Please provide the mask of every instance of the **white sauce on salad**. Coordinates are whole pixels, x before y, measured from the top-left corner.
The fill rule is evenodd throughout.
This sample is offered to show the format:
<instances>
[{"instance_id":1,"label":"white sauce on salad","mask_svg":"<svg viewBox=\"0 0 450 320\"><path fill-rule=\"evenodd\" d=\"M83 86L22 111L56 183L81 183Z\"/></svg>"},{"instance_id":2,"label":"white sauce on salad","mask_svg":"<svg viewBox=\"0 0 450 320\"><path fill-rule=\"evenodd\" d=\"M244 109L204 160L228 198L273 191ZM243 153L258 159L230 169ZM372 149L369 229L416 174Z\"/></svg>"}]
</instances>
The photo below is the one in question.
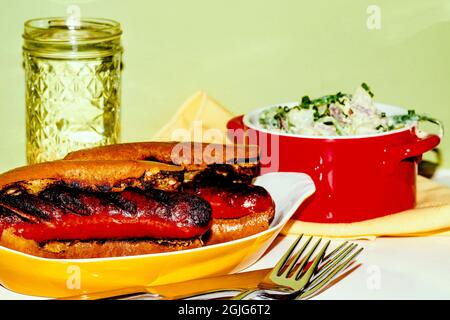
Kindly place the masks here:
<instances>
[{"instance_id":1,"label":"white sauce on salad","mask_svg":"<svg viewBox=\"0 0 450 320\"><path fill-rule=\"evenodd\" d=\"M259 124L265 129L278 132L303 135L322 136L343 136L375 134L400 129L420 120L420 116L416 115L413 110L408 111L408 114L403 115L389 116L381 112L375 107L373 99L373 94L364 82L360 87L358 87L353 95L339 93L312 100L307 96L303 97L299 105L292 107L281 106L273 107L263 111L259 118Z\"/></svg>"}]
</instances>

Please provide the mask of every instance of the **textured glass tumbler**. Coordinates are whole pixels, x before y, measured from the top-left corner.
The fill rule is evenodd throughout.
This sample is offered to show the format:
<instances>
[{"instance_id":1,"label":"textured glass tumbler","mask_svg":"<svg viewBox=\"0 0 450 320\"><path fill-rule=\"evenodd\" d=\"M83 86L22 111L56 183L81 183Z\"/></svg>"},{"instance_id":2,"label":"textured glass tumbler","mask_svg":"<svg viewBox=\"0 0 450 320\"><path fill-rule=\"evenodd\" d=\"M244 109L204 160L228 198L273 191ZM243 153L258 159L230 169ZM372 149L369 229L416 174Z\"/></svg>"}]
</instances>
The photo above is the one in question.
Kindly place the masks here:
<instances>
[{"instance_id":1,"label":"textured glass tumbler","mask_svg":"<svg viewBox=\"0 0 450 320\"><path fill-rule=\"evenodd\" d=\"M85 148L116 143L120 140L121 67L122 63L121 28L119 22L103 19L82 19L77 23L69 25L64 18L31 19L25 23L23 54L26 84L26 148L27 160L29 164L61 159L69 152Z\"/></svg>"}]
</instances>

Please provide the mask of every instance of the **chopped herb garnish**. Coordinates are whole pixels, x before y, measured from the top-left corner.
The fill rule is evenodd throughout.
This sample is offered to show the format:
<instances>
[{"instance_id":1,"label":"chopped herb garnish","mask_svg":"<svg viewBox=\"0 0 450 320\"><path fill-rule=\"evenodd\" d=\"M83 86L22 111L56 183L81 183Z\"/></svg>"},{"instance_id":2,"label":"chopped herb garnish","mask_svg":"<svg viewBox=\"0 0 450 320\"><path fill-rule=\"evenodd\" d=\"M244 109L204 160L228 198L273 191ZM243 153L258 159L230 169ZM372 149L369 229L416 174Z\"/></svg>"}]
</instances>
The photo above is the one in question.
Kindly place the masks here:
<instances>
[{"instance_id":1,"label":"chopped herb garnish","mask_svg":"<svg viewBox=\"0 0 450 320\"><path fill-rule=\"evenodd\" d=\"M312 104L310 99L309 96L304 96L301 101L300 108L305 109L309 109Z\"/></svg>"},{"instance_id":2,"label":"chopped herb garnish","mask_svg":"<svg viewBox=\"0 0 450 320\"><path fill-rule=\"evenodd\" d=\"M361 89L357 90L354 95L340 92L313 99L306 95L302 97L300 103L293 107L281 106L268 109L261 113L259 121L263 128L275 130L288 133L325 136L346 135L353 135L386 132L392 130L403 128L410 123L425 119L425 117L416 114L414 110L409 110L407 114L390 116L383 112L378 111L371 98L374 96L370 88L366 83L361 83Z\"/></svg>"},{"instance_id":3,"label":"chopped herb garnish","mask_svg":"<svg viewBox=\"0 0 450 320\"><path fill-rule=\"evenodd\" d=\"M321 116L319 110L317 106L313 106L313 108L312 108L314 111L314 119L316 122L319 118L320 119Z\"/></svg>"},{"instance_id":4,"label":"chopped herb garnish","mask_svg":"<svg viewBox=\"0 0 450 320\"><path fill-rule=\"evenodd\" d=\"M370 96L370 97L374 97L374 95L370 88L366 83L362 83L361 86Z\"/></svg>"}]
</instances>

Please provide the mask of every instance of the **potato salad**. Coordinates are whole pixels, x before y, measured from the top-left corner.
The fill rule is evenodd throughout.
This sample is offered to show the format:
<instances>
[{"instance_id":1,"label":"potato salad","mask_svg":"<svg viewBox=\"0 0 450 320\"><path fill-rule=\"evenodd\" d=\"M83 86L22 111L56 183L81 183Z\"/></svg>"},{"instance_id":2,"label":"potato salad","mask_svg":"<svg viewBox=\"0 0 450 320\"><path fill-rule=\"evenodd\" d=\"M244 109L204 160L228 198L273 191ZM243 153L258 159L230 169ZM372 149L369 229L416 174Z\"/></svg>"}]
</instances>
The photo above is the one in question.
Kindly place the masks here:
<instances>
[{"instance_id":1,"label":"potato salad","mask_svg":"<svg viewBox=\"0 0 450 320\"><path fill-rule=\"evenodd\" d=\"M311 99L307 96L303 97L298 105L293 107L279 106L267 109L261 113L259 120L260 125L265 129L278 132L302 135L319 136L338 136L367 135L381 133L402 128L411 124L419 120L419 116L417 116L413 110L409 110L407 114L402 115L388 116L384 113L379 111L374 105L373 94L367 84L364 83L356 89L353 95L339 92L333 95L328 95L315 99Z\"/></svg>"}]
</instances>

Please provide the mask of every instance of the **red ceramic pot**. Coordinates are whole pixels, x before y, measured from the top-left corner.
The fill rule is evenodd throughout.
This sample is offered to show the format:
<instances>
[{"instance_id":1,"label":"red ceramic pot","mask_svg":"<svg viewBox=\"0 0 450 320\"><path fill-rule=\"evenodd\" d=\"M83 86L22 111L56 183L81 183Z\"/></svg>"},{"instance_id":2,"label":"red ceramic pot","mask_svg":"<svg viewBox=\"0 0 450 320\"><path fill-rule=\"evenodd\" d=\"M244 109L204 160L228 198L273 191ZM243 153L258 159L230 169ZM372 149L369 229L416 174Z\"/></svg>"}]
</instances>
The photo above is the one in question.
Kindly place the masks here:
<instances>
[{"instance_id":1,"label":"red ceramic pot","mask_svg":"<svg viewBox=\"0 0 450 320\"><path fill-rule=\"evenodd\" d=\"M421 158L422 154L436 147L439 143L442 134L430 134L419 138L416 124L403 129L375 135L344 137L316 137L277 133L258 128L259 115L264 108L228 121L229 136L238 142L257 143L261 149L262 172L281 171L303 172L310 175L316 184L316 192L303 207L299 209L294 217L302 221L328 223L342 223L360 221L383 216L415 207L416 201L416 183L417 165ZM377 104L378 108L389 115L405 113L404 109L385 105ZM291 103L284 105L293 106L297 104Z\"/></svg>"}]
</instances>

